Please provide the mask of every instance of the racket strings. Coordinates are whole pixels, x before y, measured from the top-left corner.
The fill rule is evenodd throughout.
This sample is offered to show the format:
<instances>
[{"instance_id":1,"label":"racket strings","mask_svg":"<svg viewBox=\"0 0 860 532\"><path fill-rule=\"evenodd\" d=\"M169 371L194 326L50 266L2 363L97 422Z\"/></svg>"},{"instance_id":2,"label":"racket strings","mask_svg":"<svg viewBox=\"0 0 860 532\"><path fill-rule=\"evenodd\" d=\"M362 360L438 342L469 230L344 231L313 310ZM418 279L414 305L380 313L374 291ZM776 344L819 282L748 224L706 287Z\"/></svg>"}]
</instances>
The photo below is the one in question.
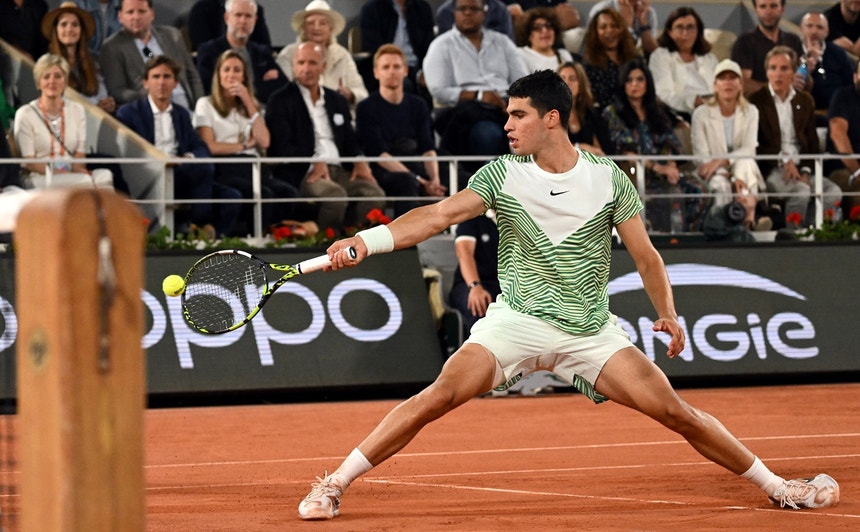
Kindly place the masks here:
<instances>
[{"instance_id":1,"label":"racket strings","mask_svg":"<svg viewBox=\"0 0 860 532\"><path fill-rule=\"evenodd\" d=\"M198 328L208 331L223 331L241 323L262 298L268 287L264 265L241 255L215 255L197 265L187 276L184 300L186 318Z\"/></svg>"}]
</instances>

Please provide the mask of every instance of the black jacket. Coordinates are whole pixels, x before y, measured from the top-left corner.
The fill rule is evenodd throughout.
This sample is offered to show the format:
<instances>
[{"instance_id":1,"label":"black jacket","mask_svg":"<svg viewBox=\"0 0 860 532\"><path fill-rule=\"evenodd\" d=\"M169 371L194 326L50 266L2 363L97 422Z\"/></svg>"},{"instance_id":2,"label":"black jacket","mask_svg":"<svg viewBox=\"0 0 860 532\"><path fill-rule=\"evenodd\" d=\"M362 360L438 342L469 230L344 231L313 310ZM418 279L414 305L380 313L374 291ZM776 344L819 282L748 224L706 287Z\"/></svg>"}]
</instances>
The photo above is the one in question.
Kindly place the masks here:
<instances>
[{"instance_id":1,"label":"black jacket","mask_svg":"<svg viewBox=\"0 0 860 532\"><path fill-rule=\"evenodd\" d=\"M265 119L272 139L266 154L271 157L313 157L315 149L315 141L313 124L308 110L297 84L292 82L273 93L267 104ZM320 86L324 93L325 106L339 155L343 157L355 157L363 155L351 122L351 116L348 101L337 92ZM307 172L309 163L286 163L276 165L273 169L273 175L288 182L294 186L299 187L302 179ZM351 168L351 163L341 165Z\"/></svg>"}]
</instances>

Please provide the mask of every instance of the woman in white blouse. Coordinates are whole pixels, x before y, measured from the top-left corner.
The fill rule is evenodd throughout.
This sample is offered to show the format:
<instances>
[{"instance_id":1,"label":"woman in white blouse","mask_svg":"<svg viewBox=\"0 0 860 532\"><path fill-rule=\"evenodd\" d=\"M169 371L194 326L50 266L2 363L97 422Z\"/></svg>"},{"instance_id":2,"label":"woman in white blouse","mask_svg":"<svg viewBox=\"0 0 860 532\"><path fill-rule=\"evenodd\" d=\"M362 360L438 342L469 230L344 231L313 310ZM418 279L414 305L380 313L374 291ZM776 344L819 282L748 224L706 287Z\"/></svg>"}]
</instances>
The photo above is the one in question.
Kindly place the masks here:
<instances>
[{"instance_id":1,"label":"woman in white blouse","mask_svg":"<svg viewBox=\"0 0 860 532\"><path fill-rule=\"evenodd\" d=\"M39 98L20 107L15 114L14 127L14 137L22 158L51 159L51 163L39 162L26 163L22 165L29 173L29 184L36 188L44 188L48 186L93 186L112 188L113 174L107 169L88 170L85 163L86 151L86 115L82 104L64 99L64 92L68 84L70 67L65 59L57 55L45 54L36 61L33 70L34 80L39 91Z\"/></svg>"},{"instance_id":2,"label":"woman in white blouse","mask_svg":"<svg viewBox=\"0 0 860 532\"><path fill-rule=\"evenodd\" d=\"M718 61L716 57L711 51L711 45L705 40L703 22L694 9L689 7L679 7L670 13L666 21L664 30L658 39L658 48L651 53L649 60L649 67L654 77L657 96L667 105L688 119L693 110L702 103L705 97L711 94L714 77L713 73Z\"/></svg>"},{"instance_id":3,"label":"woman in white blouse","mask_svg":"<svg viewBox=\"0 0 860 532\"><path fill-rule=\"evenodd\" d=\"M714 71L713 95L693 112L691 125L693 152L696 160L698 175L707 182L709 190L714 196L713 206L722 206L731 202L734 194L757 196L760 191L767 190L755 159L760 111L742 95L742 81L741 68L736 62L726 59L719 63ZM751 225L753 220L753 212L747 212L747 223Z\"/></svg>"},{"instance_id":4,"label":"woman in white blouse","mask_svg":"<svg viewBox=\"0 0 860 532\"><path fill-rule=\"evenodd\" d=\"M561 36L561 27L554 9L550 8L534 8L528 10L519 18L515 32L516 43L519 47L519 52L530 73L531 72L547 69L555 71L563 64L574 61L570 52L564 48Z\"/></svg>"},{"instance_id":5,"label":"woman in white blouse","mask_svg":"<svg viewBox=\"0 0 860 532\"><path fill-rule=\"evenodd\" d=\"M194 116L194 125L201 138L206 144L213 157L257 157L270 146L270 133L261 114L261 107L254 94L252 81L244 58L240 52L231 49L222 53L216 62L212 82L211 95L199 99L196 104ZM252 163L220 163L215 165L215 179L220 183L238 189L246 199L253 198L252 165ZM261 175L261 193L263 198L298 198L297 190L285 182L277 181L266 175ZM277 204L266 203L264 207L263 222L266 226L289 217L292 211L291 203ZM245 221L250 224L251 209L245 210Z\"/></svg>"}]
</instances>

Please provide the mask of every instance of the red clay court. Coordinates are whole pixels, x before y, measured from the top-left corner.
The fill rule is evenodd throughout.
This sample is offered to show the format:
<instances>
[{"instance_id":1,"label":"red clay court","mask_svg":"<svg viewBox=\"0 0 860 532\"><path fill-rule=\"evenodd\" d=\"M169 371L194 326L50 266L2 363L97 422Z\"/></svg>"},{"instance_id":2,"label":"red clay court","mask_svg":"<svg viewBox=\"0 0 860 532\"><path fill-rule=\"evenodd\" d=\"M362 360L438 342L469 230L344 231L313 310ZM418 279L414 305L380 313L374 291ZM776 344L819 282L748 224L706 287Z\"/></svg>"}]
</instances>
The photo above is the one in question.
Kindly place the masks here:
<instances>
[{"instance_id":1,"label":"red clay court","mask_svg":"<svg viewBox=\"0 0 860 532\"><path fill-rule=\"evenodd\" d=\"M295 510L316 477L333 468L399 400L159 409L146 412L147 529L152 531L387 530L684 530L721 529L798 530L860 530L860 383L819 385L679 390L683 399L715 415L775 472L789 479L826 472L840 482L842 502L835 509L794 511L775 508L756 487L702 458L678 436L644 416L612 403L595 405L579 394L475 399L424 429L402 452L356 481L342 498L341 515L330 522L303 522Z\"/></svg>"}]
</instances>

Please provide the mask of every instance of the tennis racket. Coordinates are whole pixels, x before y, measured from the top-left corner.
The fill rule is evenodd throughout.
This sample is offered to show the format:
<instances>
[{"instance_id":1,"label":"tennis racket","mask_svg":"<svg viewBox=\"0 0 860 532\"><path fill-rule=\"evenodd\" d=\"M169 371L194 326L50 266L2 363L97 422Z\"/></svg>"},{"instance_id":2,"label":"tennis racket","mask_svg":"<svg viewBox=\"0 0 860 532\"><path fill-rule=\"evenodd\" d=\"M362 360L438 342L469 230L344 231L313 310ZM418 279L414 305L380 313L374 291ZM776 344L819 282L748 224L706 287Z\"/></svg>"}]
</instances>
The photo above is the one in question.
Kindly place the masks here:
<instances>
[{"instance_id":1,"label":"tennis racket","mask_svg":"<svg viewBox=\"0 0 860 532\"><path fill-rule=\"evenodd\" d=\"M220 250L207 255L196 262L185 276L185 287L181 302L184 318L193 329L206 334L220 334L235 330L245 325L255 317L274 292L286 282L296 276L321 270L332 264L327 255L316 257L294 265L271 264L249 253L239 250ZM284 273L270 286L268 277L268 269ZM350 247L346 251L352 259L356 258L355 249Z\"/></svg>"}]
</instances>

